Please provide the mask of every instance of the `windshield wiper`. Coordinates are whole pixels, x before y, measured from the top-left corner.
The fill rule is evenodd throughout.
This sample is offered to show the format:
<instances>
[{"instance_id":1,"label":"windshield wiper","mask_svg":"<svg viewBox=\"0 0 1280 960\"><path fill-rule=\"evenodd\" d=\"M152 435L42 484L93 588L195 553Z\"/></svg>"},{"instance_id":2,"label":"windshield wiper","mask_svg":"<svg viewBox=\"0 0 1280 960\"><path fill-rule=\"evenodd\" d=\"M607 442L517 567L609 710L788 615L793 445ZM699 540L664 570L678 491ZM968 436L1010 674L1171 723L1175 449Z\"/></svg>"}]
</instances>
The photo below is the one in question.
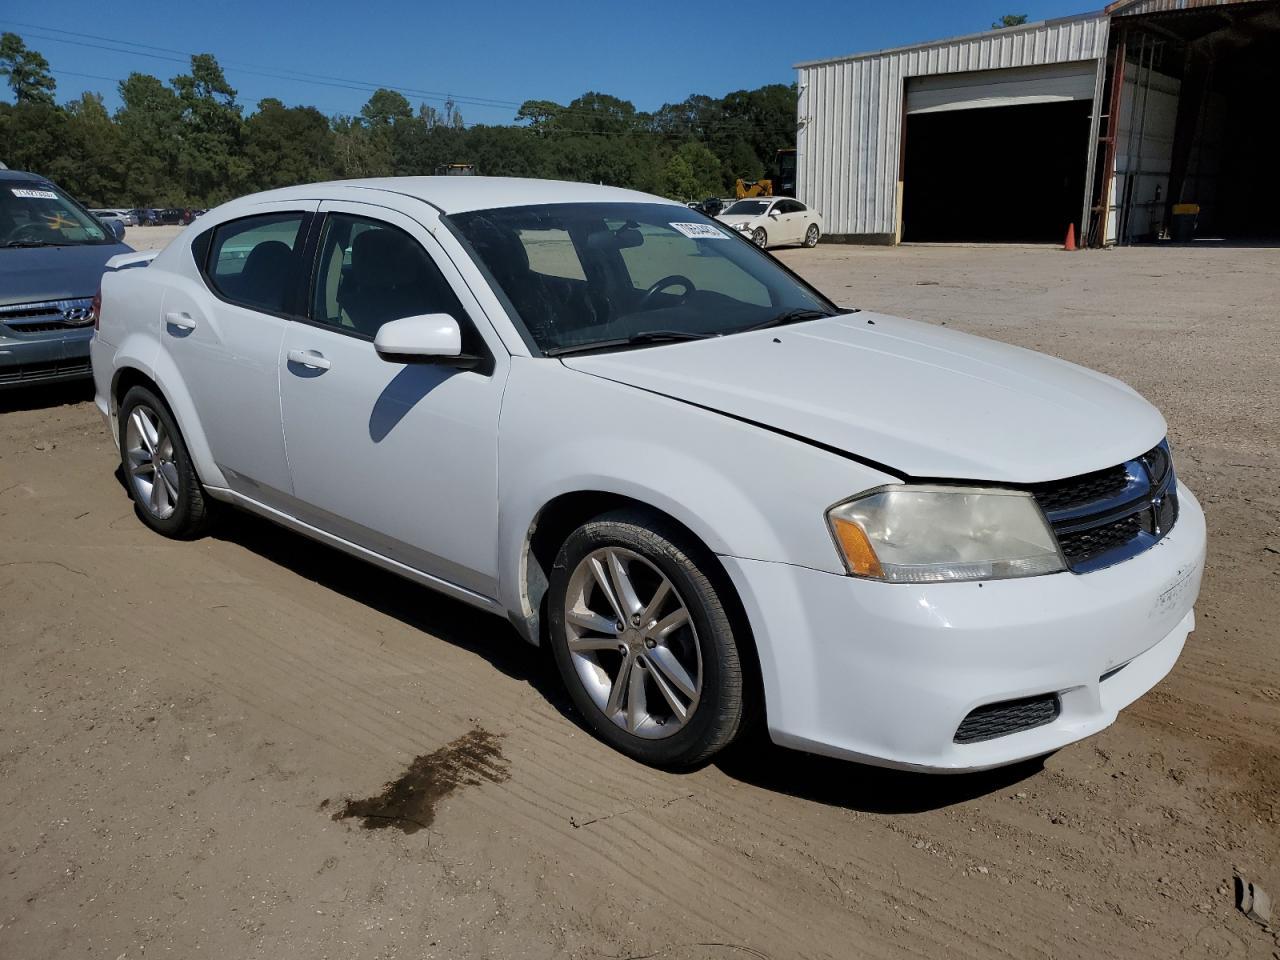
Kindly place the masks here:
<instances>
[{"instance_id":1,"label":"windshield wiper","mask_svg":"<svg viewBox=\"0 0 1280 960\"><path fill-rule=\"evenodd\" d=\"M676 330L653 330L641 332L628 337L557 346L544 350L546 356L558 357L570 354L640 345L705 339L717 337L720 333L704 333Z\"/></svg>"},{"instance_id":2,"label":"windshield wiper","mask_svg":"<svg viewBox=\"0 0 1280 960\"><path fill-rule=\"evenodd\" d=\"M9 241L0 242L0 247L5 248L32 247L57 246L63 246L68 244L42 240L13 240Z\"/></svg>"},{"instance_id":3,"label":"windshield wiper","mask_svg":"<svg viewBox=\"0 0 1280 960\"><path fill-rule=\"evenodd\" d=\"M745 328L741 332L746 332L819 319L824 319L843 314L857 312L857 309L841 309L834 313L830 313L824 310L808 308L793 308L784 311L765 321Z\"/></svg>"}]
</instances>

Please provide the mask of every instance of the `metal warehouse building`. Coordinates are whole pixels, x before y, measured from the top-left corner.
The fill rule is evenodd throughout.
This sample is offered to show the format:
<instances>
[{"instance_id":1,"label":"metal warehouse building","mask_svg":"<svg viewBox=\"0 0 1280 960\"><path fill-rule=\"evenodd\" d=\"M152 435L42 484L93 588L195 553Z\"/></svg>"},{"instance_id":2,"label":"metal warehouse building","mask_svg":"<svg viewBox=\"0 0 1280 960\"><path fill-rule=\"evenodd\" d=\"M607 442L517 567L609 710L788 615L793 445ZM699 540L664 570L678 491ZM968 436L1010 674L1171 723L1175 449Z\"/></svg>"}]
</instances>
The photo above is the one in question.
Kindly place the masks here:
<instances>
[{"instance_id":1,"label":"metal warehouse building","mask_svg":"<svg viewBox=\"0 0 1280 960\"><path fill-rule=\"evenodd\" d=\"M797 195L823 214L829 239L877 243L909 241L1061 242L1070 224L1092 246L1194 236L1253 241L1280 238L1280 0L1122 0L1095 14L1053 20L913 46L799 64Z\"/></svg>"}]
</instances>

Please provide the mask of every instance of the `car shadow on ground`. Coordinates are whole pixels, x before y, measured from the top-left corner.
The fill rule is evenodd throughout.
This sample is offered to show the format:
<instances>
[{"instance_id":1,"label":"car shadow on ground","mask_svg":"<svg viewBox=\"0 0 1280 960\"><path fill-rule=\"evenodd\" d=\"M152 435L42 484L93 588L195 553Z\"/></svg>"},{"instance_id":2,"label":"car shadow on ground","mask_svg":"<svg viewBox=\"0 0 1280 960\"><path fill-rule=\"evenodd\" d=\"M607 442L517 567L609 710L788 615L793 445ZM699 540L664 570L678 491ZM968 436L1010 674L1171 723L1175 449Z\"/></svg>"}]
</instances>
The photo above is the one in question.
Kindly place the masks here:
<instances>
[{"instance_id":1,"label":"car shadow on ground","mask_svg":"<svg viewBox=\"0 0 1280 960\"><path fill-rule=\"evenodd\" d=\"M479 656L506 676L527 683L564 716L578 722L545 647L534 647L524 642L508 622L370 564L253 515L223 506L218 512L211 536L243 547L280 566L422 632Z\"/></svg>"},{"instance_id":2,"label":"car shadow on ground","mask_svg":"<svg viewBox=\"0 0 1280 960\"><path fill-rule=\"evenodd\" d=\"M94 386L91 380L86 379L61 383L43 384L0 390L0 413L46 409L61 406L68 406L94 400Z\"/></svg>"},{"instance_id":3,"label":"car shadow on ground","mask_svg":"<svg viewBox=\"0 0 1280 960\"><path fill-rule=\"evenodd\" d=\"M713 762L726 775L745 784L815 802L868 813L897 814L921 813L959 804L1008 789L1043 771L1043 757L989 771L949 774L932 774L882 768L783 748L771 742L765 732L753 732Z\"/></svg>"},{"instance_id":4,"label":"car shadow on ground","mask_svg":"<svg viewBox=\"0 0 1280 960\"><path fill-rule=\"evenodd\" d=\"M245 548L282 567L420 631L477 655L508 677L527 683L565 718L587 732L563 688L548 649L527 645L507 622L250 514L225 508L220 510L212 536ZM935 775L891 770L789 750L773 744L762 729L754 730L712 762L720 772L746 785L823 804L866 812L893 814L918 813L958 804L1005 789L1042 771L1042 761L1034 760L993 771L967 774Z\"/></svg>"}]
</instances>

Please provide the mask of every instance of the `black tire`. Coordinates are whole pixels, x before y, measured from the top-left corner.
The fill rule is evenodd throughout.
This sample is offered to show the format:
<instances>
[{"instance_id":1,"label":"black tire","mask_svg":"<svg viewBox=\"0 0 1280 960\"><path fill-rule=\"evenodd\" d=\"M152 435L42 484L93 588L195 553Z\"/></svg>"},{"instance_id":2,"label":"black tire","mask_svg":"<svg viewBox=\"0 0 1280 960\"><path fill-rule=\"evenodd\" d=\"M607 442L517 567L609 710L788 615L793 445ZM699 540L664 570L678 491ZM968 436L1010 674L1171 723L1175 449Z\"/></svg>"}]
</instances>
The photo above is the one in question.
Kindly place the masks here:
<instances>
[{"instance_id":1,"label":"black tire","mask_svg":"<svg viewBox=\"0 0 1280 960\"><path fill-rule=\"evenodd\" d=\"M121 463L125 483L139 518L153 530L173 539L195 539L206 531L210 518L209 502L197 475L179 428L167 404L152 390L143 386L134 386L127 391L119 409L118 417ZM144 498L135 474L128 441L130 419L136 411L142 411L160 425L171 444L171 455L168 460L176 477L172 482L177 494L172 501L172 511L162 515Z\"/></svg>"},{"instance_id":2,"label":"black tire","mask_svg":"<svg viewBox=\"0 0 1280 960\"><path fill-rule=\"evenodd\" d=\"M768 241L767 233L763 227L758 227L753 230L751 239L753 243L761 249L767 249Z\"/></svg>"},{"instance_id":3,"label":"black tire","mask_svg":"<svg viewBox=\"0 0 1280 960\"><path fill-rule=\"evenodd\" d=\"M808 248L813 248L818 244L820 236L820 231L817 224L810 224L806 232L804 242L804 246Z\"/></svg>"},{"instance_id":4,"label":"black tire","mask_svg":"<svg viewBox=\"0 0 1280 960\"><path fill-rule=\"evenodd\" d=\"M708 572L714 573L714 557L683 530L655 514L636 508L608 512L579 527L562 546L552 567L548 593L548 619L552 649L562 679L580 715L595 735L625 754L648 765L667 768L683 768L699 764L732 743L744 726L747 713L746 686L733 624L719 590ZM638 556L667 578L689 614L694 633L687 635L700 651L701 691L695 707L682 726L673 734L650 740L632 733L610 718L585 687L571 655L565 613L574 572L589 555L606 548L621 548ZM650 693L650 702L664 705ZM653 684L652 672L647 682Z\"/></svg>"}]
</instances>

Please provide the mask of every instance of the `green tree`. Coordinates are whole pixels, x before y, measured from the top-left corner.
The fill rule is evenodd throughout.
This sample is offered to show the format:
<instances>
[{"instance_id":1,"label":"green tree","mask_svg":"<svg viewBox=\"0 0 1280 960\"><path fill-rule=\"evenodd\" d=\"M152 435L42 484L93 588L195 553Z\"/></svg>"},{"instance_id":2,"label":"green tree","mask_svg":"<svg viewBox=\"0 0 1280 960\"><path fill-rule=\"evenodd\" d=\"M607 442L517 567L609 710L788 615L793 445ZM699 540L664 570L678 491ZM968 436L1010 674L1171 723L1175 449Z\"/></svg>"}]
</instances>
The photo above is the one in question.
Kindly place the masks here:
<instances>
[{"instance_id":1,"label":"green tree","mask_svg":"<svg viewBox=\"0 0 1280 960\"><path fill-rule=\"evenodd\" d=\"M991 29L1002 29L1022 25L1028 23L1028 16L1024 14L1007 14L991 24Z\"/></svg>"},{"instance_id":2,"label":"green tree","mask_svg":"<svg viewBox=\"0 0 1280 960\"><path fill-rule=\"evenodd\" d=\"M198 54L191 57L191 72L174 78L171 82L180 108L180 142L178 154L183 201L210 205L224 201L241 193L249 173L249 164L242 153L243 133L242 111L236 100L236 92L226 80L224 73L213 54Z\"/></svg>"},{"instance_id":3,"label":"green tree","mask_svg":"<svg viewBox=\"0 0 1280 960\"><path fill-rule=\"evenodd\" d=\"M66 112L53 105L38 101L26 101L15 104L0 103L0 155L9 167L54 176L58 173L49 166L64 152L66 137Z\"/></svg>"},{"instance_id":4,"label":"green tree","mask_svg":"<svg viewBox=\"0 0 1280 960\"><path fill-rule=\"evenodd\" d=\"M378 88L361 109L361 116L372 126L389 125L397 121L413 118L413 112L409 101L399 92L384 88Z\"/></svg>"},{"instance_id":5,"label":"green tree","mask_svg":"<svg viewBox=\"0 0 1280 960\"><path fill-rule=\"evenodd\" d=\"M157 78L148 74L134 73L118 85L122 105L115 115L115 123L121 135L124 174L123 191L126 203L147 206L175 201L179 185L179 151L182 122L182 107L174 91Z\"/></svg>"},{"instance_id":6,"label":"green tree","mask_svg":"<svg viewBox=\"0 0 1280 960\"><path fill-rule=\"evenodd\" d=\"M328 119L313 107L287 107L278 99L268 98L259 102L256 112L247 119L244 128L244 153L249 167L247 189L262 190L289 185L327 180L333 177L335 168L334 136Z\"/></svg>"},{"instance_id":7,"label":"green tree","mask_svg":"<svg viewBox=\"0 0 1280 960\"><path fill-rule=\"evenodd\" d=\"M6 32L0 35L0 75L6 76L17 103L42 103L52 106L54 102L55 80L49 72L49 65L45 57L38 52L27 48L23 40L18 34Z\"/></svg>"},{"instance_id":8,"label":"green tree","mask_svg":"<svg viewBox=\"0 0 1280 960\"><path fill-rule=\"evenodd\" d=\"M699 142L691 141L683 144L673 152L663 168L659 192L676 199L686 200L699 199L719 193L722 185L720 163L717 157L705 146Z\"/></svg>"},{"instance_id":9,"label":"green tree","mask_svg":"<svg viewBox=\"0 0 1280 960\"><path fill-rule=\"evenodd\" d=\"M83 203L92 206L121 206L129 202L123 187L124 177L121 132L110 116L99 93L86 92L66 105L62 152L51 165L51 175Z\"/></svg>"}]
</instances>

